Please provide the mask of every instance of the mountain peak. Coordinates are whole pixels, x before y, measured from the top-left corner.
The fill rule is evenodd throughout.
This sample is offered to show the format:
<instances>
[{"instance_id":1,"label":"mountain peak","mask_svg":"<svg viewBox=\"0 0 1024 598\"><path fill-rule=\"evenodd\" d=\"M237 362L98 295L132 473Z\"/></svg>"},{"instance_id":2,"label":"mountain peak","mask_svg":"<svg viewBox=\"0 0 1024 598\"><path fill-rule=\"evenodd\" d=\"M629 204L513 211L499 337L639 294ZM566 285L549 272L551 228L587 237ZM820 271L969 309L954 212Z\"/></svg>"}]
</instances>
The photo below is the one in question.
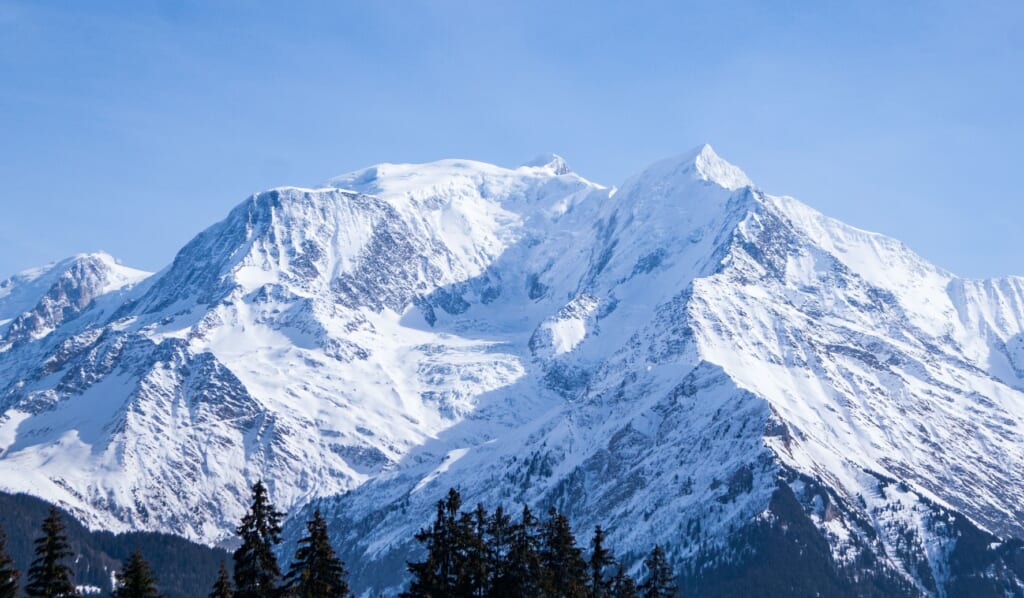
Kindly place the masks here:
<instances>
[{"instance_id":1,"label":"mountain peak","mask_svg":"<svg viewBox=\"0 0 1024 598\"><path fill-rule=\"evenodd\" d=\"M736 166L722 159L709 144L704 144L684 153L655 163L644 172L646 176L654 175L658 179L671 178L674 173L684 172L692 174L696 178L719 186L729 190L733 190L755 185L744 172Z\"/></svg>"},{"instance_id":2,"label":"mountain peak","mask_svg":"<svg viewBox=\"0 0 1024 598\"><path fill-rule=\"evenodd\" d=\"M701 179L732 190L755 185L741 169L721 158L709 144L704 144L685 155L692 164L695 171Z\"/></svg>"},{"instance_id":3,"label":"mountain peak","mask_svg":"<svg viewBox=\"0 0 1024 598\"><path fill-rule=\"evenodd\" d=\"M544 153L537 156L531 160L523 164L524 167L537 168L544 168L550 170L556 175L562 175L571 173L572 169L568 164L563 157L553 153Z\"/></svg>"}]
</instances>

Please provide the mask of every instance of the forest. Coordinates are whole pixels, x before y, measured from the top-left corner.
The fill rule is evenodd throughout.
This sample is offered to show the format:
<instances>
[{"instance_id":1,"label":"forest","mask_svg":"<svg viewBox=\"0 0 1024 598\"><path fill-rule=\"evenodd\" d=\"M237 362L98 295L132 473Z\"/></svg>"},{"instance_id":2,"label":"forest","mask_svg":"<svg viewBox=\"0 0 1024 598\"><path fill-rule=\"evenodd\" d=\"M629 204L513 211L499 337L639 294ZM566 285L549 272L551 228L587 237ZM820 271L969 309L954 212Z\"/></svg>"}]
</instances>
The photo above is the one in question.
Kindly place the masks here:
<instances>
[{"instance_id":1,"label":"forest","mask_svg":"<svg viewBox=\"0 0 1024 598\"><path fill-rule=\"evenodd\" d=\"M580 547L568 519L552 507L544 517L538 517L525 505L517 519L499 506L491 513L481 504L464 511L460 494L452 488L444 499L437 502L435 520L414 536L423 549L423 559L407 563L408 583L400 596L411 598L496 598L532 596L544 598L666 598L677 595L676 577L662 546L654 546L644 562L642 580L633 579L611 551L601 526L594 528L587 551ZM318 510L312 516L288 566L283 569L277 558L284 515L270 501L264 484L258 481L251 489L251 505L235 530L240 544L229 559L221 559L216 573L209 581L209 598L330 598L351 596L346 565L335 554L326 522ZM80 560L69 539L65 517L57 507L50 507L32 542L32 562L23 573L7 550L7 535L0 529L0 598L15 598L21 592L28 597L59 598L92 594L75 585L74 563ZM140 544L124 559L115 575L113 598L164 598L167 594Z\"/></svg>"}]
</instances>

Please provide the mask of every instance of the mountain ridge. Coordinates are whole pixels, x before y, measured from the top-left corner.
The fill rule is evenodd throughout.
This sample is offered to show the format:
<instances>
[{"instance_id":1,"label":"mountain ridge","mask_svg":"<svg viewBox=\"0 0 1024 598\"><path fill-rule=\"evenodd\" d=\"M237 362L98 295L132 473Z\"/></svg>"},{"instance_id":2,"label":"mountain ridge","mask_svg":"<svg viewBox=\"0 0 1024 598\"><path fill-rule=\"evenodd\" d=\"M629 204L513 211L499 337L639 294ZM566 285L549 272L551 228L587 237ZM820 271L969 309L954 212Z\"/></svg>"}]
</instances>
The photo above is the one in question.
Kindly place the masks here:
<instances>
[{"instance_id":1,"label":"mountain ridge","mask_svg":"<svg viewBox=\"0 0 1024 598\"><path fill-rule=\"evenodd\" d=\"M706 145L643 170L613 190L573 174L562 159L511 170L466 160L379 165L333 178L319 188L282 187L254 195L185 246L168 268L128 289L117 306L88 305L45 335L0 352L0 468L17 486L68 506L92 526L167 530L211 543L222 539L242 510L247 481L264 476L276 501L290 510L319 506L347 535L342 541L348 560L370 563L355 576L360 587L390 588L382 573L414 549L408 539L432 512L432 501L451 485L472 501L559 506L579 525L607 524L611 539L631 551L653 540L675 545L671 557L689 567L720 551L740 557L729 541L793 500L829 548L832 565L843 572L870 556L878 573L938 596L957 579L951 570L960 516L983 533L1020 537L1024 518L1012 499L1024 476L1024 340L1024 278L965 281L929 263L897 241L842 224L791 198L768 195ZM1007 584L1020 582L1000 568Z\"/></svg>"}]
</instances>

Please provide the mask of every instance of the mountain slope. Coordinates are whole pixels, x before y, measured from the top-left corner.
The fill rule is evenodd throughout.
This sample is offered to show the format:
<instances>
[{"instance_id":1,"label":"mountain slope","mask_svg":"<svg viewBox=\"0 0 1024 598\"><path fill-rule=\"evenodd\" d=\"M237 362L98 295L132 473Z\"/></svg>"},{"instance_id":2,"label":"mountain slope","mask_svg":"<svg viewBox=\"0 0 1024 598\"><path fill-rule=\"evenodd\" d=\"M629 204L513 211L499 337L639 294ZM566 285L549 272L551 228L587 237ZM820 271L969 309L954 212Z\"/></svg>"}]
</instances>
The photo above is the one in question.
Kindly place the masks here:
<instances>
[{"instance_id":1,"label":"mountain slope","mask_svg":"<svg viewBox=\"0 0 1024 598\"><path fill-rule=\"evenodd\" d=\"M29 334L22 333L0 352L0 470L5 487L57 500L94 527L167 531L207 542L223 540L243 511L247 484L264 477L278 506L325 510L360 588L394 588L414 532L430 518L434 502L450 486L461 488L467 503L555 505L569 514L578 530L601 523L631 563L654 542L666 543L693 587L724 589L714 576L769 560L781 541L805 547L842 591L942 595L982 579L1004 589L1018 586L1012 550L998 540L1024 533L1015 491L1024 477L1024 278L968 282L929 264L899 242L841 224L790 198L768 195L706 146L650 166L613 191L577 176L555 155L513 170L461 159L418 165L383 164L332 179L319 188L281 188L255 195L185 246L166 270L124 286L68 283L101 290L75 299L66 291ZM17 278L0 300L8 332L37 303L42 273ZM288 533L301 531L302 511Z\"/></svg>"}]
</instances>

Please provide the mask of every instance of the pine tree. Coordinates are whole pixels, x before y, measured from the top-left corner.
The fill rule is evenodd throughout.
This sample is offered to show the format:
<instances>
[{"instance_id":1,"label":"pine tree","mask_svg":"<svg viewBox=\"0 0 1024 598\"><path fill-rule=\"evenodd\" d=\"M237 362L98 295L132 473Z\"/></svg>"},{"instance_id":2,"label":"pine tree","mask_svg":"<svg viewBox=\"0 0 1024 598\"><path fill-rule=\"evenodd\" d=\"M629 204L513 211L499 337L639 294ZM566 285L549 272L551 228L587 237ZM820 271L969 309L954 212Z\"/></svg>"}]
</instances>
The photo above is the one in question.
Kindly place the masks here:
<instances>
[{"instance_id":1,"label":"pine tree","mask_svg":"<svg viewBox=\"0 0 1024 598\"><path fill-rule=\"evenodd\" d=\"M285 579L286 595L298 598L320 598L325 597L342 598L350 595L344 564L337 558L329 540L327 525L319 510L315 510L313 519L305 523L309 534L300 540L293 562Z\"/></svg>"},{"instance_id":2,"label":"pine tree","mask_svg":"<svg viewBox=\"0 0 1024 598\"><path fill-rule=\"evenodd\" d=\"M605 598L609 596L610 580L605 579L605 570L616 562L610 552L604 545L604 532L599 524L595 529L594 535L591 543L592 547L591 556L588 564L590 571L590 597L595 598Z\"/></svg>"},{"instance_id":3,"label":"pine tree","mask_svg":"<svg viewBox=\"0 0 1024 598\"><path fill-rule=\"evenodd\" d=\"M634 579L626 573L624 566L619 564L616 575L611 579L611 595L617 598L637 598L638 592Z\"/></svg>"},{"instance_id":4,"label":"pine tree","mask_svg":"<svg viewBox=\"0 0 1024 598\"><path fill-rule=\"evenodd\" d=\"M520 522L509 529L508 555L504 560L504 564L499 567L500 573L493 582L491 596L495 598L520 598L524 596L542 596L541 584L542 568L539 552L540 546L538 535L539 523L528 507L524 505Z\"/></svg>"},{"instance_id":5,"label":"pine tree","mask_svg":"<svg viewBox=\"0 0 1024 598\"><path fill-rule=\"evenodd\" d=\"M465 513L459 518L458 533L458 546L461 553L457 572L456 595L474 598L485 598L490 590L490 575L491 551L486 540L488 521L488 514L482 504L478 504L473 513Z\"/></svg>"},{"instance_id":6,"label":"pine tree","mask_svg":"<svg viewBox=\"0 0 1024 598\"><path fill-rule=\"evenodd\" d=\"M408 563L407 567L413 578L408 591L401 595L407 598L425 598L447 596L455 596L459 573L462 562L460 551L459 512L461 505L461 496L454 488L449 490L446 500L438 501L435 521L431 527L422 529L415 535L415 539L426 547L427 553L424 561Z\"/></svg>"},{"instance_id":7,"label":"pine tree","mask_svg":"<svg viewBox=\"0 0 1024 598\"><path fill-rule=\"evenodd\" d=\"M18 571L14 568L13 560L7 552L6 546L7 538L5 532L0 527L0 598L15 598L18 590L18 582L20 575Z\"/></svg>"},{"instance_id":8,"label":"pine tree","mask_svg":"<svg viewBox=\"0 0 1024 598\"><path fill-rule=\"evenodd\" d=\"M576 542L567 518L552 507L542 529L540 558L543 569L542 582L544 594L549 598L584 598L587 594L587 565Z\"/></svg>"},{"instance_id":9,"label":"pine tree","mask_svg":"<svg viewBox=\"0 0 1024 598\"><path fill-rule=\"evenodd\" d=\"M275 598L280 592L278 585L281 576L281 572L272 547L280 542L282 512L277 511L269 500L266 488L261 480L252 487L252 505L236 531L241 538L242 544L233 554L235 587L234 598Z\"/></svg>"},{"instance_id":10,"label":"pine tree","mask_svg":"<svg viewBox=\"0 0 1024 598\"><path fill-rule=\"evenodd\" d=\"M488 550L488 563L489 581L491 589L488 595L495 595L495 586L506 577L508 570L508 561L511 545L513 529L511 518L499 504L492 516L488 518L484 532L485 539Z\"/></svg>"},{"instance_id":11,"label":"pine tree","mask_svg":"<svg viewBox=\"0 0 1024 598\"><path fill-rule=\"evenodd\" d=\"M150 565L142 556L141 551L137 549L132 554L127 561L123 564L121 572L117 575L118 586L113 593L114 598L160 598L161 594L157 591L156 586L157 581L153 575Z\"/></svg>"},{"instance_id":12,"label":"pine tree","mask_svg":"<svg viewBox=\"0 0 1024 598\"><path fill-rule=\"evenodd\" d=\"M670 598L677 595L678 589L675 583L675 575L663 549L660 545L656 545L649 556L645 559L644 564L648 572L648 576L645 582L640 587L643 598Z\"/></svg>"},{"instance_id":13,"label":"pine tree","mask_svg":"<svg viewBox=\"0 0 1024 598\"><path fill-rule=\"evenodd\" d=\"M225 562L221 561L217 580L207 598L232 598L233 594L233 590L230 577Z\"/></svg>"},{"instance_id":14,"label":"pine tree","mask_svg":"<svg viewBox=\"0 0 1024 598\"><path fill-rule=\"evenodd\" d=\"M79 596L71 580L73 572L63 561L73 555L66 536L66 531L57 507L51 507L49 514L42 524L42 535L35 540L35 558L28 572L25 592L27 596L43 598L58 598Z\"/></svg>"}]
</instances>

